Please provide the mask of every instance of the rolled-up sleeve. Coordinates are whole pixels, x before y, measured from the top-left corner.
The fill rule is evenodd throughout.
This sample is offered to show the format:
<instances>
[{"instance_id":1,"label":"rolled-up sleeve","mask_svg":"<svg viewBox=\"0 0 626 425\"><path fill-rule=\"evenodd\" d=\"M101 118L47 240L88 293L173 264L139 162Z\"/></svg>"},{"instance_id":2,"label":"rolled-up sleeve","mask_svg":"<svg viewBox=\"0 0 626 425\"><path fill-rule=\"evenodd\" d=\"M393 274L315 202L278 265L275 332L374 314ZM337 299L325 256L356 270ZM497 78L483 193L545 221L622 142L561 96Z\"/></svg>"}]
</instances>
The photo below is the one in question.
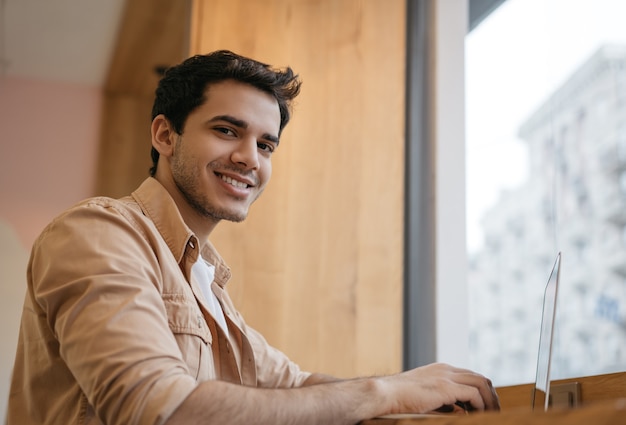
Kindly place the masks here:
<instances>
[{"instance_id":1,"label":"rolled-up sleeve","mask_svg":"<svg viewBox=\"0 0 626 425\"><path fill-rule=\"evenodd\" d=\"M253 348L257 361L257 376L260 387L271 388L293 388L302 386L305 381L311 374L310 372L302 371L299 365L290 360L283 352L268 344L261 334L247 327L246 334Z\"/></svg>"},{"instance_id":2,"label":"rolled-up sleeve","mask_svg":"<svg viewBox=\"0 0 626 425\"><path fill-rule=\"evenodd\" d=\"M255 364L256 385L265 388L294 388L302 386L312 373L301 370L299 365L291 360L287 355L277 348L271 345L263 336L263 335L247 324L243 317L235 307L227 291L223 289L220 292L220 298L226 313L242 331L250 345L252 350Z\"/></svg>"},{"instance_id":3,"label":"rolled-up sleeve","mask_svg":"<svg viewBox=\"0 0 626 425\"><path fill-rule=\"evenodd\" d=\"M33 248L29 278L33 297L56 341L48 345L50 350L56 350L100 420L108 425L162 424L198 384L191 375L168 324L168 313L163 301L162 274L152 238L138 222L139 218L114 204L91 202L70 210L51 224L42 234Z\"/></svg>"}]
</instances>

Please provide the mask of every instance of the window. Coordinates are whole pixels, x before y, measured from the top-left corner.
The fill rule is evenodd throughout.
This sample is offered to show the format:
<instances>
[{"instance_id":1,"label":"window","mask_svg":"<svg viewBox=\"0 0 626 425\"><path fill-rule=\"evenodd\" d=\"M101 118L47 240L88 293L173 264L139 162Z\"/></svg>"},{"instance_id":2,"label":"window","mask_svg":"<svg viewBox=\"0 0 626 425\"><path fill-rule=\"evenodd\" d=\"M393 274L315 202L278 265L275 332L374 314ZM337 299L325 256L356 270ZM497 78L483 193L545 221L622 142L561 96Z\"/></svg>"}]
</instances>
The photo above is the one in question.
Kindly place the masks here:
<instances>
[{"instance_id":1,"label":"window","mask_svg":"<svg viewBox=\"0 0 626 425\"><path fill-rule=\"evenodd\" d=\"M612 0L506 0L466 36L466 212L470 330L470 367L491 377L497 386L531 382L534 378L542 293L557 251L563 252L553 369L555 379L626 370L626 231L626 149L624 100L626 96L626 2Z\"/></svg>"}]
</instances>

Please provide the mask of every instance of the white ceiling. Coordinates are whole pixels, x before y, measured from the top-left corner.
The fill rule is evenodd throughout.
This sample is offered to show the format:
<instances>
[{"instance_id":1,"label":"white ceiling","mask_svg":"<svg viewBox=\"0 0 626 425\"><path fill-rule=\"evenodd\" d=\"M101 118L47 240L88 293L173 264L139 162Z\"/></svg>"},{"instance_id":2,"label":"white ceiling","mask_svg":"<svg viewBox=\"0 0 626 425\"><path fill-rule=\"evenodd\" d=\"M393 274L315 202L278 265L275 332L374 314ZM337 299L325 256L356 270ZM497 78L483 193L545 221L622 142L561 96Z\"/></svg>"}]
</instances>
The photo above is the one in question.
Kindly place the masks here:
<instances>
[{"instance_id":1,"label":"white ceiling","mask_svg":"<svg viewBox=\"0 0 626 425\"><path fill-rule=\"evenodd\" d=\"M0 72L5 75L101 86L106 76L116 37L118 25L122 15L125 0L0 0Z\"/></svg>"},{"instance_id":2,"label":"white ceiling","mask_svg":"<svg viewBox=\"0 0 626 425\"><path fill-rule=\"evenodd\" d=\"M101 86L104 82L114 46L119 21L123 12L125 0L0 0L0 75L15 76ZM505 0L470 0L470 21L474 20L479 21Z\"/></svg>"}]
</instances>

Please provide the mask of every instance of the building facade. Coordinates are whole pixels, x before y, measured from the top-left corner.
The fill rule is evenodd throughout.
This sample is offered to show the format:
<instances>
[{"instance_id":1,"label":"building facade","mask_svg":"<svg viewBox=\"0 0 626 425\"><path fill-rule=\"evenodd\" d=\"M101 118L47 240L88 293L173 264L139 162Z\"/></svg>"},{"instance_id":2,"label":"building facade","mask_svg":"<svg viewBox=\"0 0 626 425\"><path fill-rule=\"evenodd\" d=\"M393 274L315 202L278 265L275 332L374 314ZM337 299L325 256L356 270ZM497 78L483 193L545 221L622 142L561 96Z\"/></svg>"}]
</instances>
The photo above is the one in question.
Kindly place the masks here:
<instances>
[{"instance_id":1,"label":"building facade","mask_svg":"<svg viewBox=\"0 0 626 425\"><path fill-rule=\"evenodd\" d=\"M626 46L610 46L602 47L535 111L519 129L519 136L528 145L528 179L523 185L501 194L500 199L481 220L486 243L480 250L469 254L470 338L472 367L492 377L499 386L534 381L541 315L543 291L557 253L562 251L562 264L553 359L553 378L580 376L626 370Z\"/></svg>"}]
</instances>

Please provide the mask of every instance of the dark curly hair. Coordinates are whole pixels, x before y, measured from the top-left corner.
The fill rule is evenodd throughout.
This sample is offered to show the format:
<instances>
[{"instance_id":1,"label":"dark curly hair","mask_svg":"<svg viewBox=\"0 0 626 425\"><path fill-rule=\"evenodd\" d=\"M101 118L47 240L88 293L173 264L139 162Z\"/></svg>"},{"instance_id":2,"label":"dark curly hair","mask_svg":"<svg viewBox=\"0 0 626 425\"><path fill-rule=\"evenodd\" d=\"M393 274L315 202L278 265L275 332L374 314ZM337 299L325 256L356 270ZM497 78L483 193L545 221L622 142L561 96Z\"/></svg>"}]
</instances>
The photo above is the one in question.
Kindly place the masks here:
<instances>
[{"instance_id":1,"label":"dark curly hair","mask_svg":"<svg viewBox=\"0 0 626 425\"><path fill-rule=\"evenodd\" d=\"M278 103L280 112L280 132L284 129L290 118L291 102L299 94L301 82L291 68L275 69L266 64L239 55L227 50L220 50L204 55L198 55L188 58L180 64L167 69L159 83L155 93L155 99L152 110L152 119L162 113L171 123L178 134L182 134L186 120L190 113L206 101L205 92L207 87L211 84L227 80L234 80L251 85L275 97ZM151 153L153 165L150 169L150 175L155 176L159 153L153 146Z\"/></svg>"}]
</instances>

